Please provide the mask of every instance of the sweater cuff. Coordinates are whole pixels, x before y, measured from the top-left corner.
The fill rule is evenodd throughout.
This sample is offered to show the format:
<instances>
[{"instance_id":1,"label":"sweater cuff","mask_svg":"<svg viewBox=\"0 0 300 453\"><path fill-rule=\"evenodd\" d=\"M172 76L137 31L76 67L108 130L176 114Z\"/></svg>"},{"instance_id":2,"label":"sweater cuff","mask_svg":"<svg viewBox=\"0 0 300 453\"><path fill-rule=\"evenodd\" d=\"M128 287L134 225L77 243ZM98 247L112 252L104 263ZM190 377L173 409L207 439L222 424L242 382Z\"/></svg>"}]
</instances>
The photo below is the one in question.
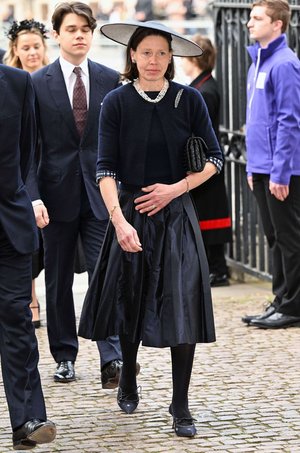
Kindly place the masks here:
<instances>
[{"instance_id":1,"label":"sweater cuff","mask_svg":"<svg viewBox=\"0 0 300 453\"><path fill-rule=\"evenodd\" d=\"M96 183L98 184L100 180L106 177L110 177L116 180L117 178L116 172L108 170L101 170L96 173Z\"/></svg>"}]
</instances>

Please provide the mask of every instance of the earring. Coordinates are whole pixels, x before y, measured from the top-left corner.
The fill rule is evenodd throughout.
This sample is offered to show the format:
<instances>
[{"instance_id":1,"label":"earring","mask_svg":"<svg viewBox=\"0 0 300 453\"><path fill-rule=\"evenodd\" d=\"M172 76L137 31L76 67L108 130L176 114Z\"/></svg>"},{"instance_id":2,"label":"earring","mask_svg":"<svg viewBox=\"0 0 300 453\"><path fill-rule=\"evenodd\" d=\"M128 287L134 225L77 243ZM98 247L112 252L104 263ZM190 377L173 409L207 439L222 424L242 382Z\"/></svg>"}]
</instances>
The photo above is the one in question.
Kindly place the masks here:
<instances>
[{"instance_id":1,"label":"earring","mask_svg":"<svg viewBox=\"0 0 300 453\"><path fill-rule=\"evenodd\" d=\"M135 64L136 64L136 60L132 59L132 63Z\"/></svg>"}]
</instances>

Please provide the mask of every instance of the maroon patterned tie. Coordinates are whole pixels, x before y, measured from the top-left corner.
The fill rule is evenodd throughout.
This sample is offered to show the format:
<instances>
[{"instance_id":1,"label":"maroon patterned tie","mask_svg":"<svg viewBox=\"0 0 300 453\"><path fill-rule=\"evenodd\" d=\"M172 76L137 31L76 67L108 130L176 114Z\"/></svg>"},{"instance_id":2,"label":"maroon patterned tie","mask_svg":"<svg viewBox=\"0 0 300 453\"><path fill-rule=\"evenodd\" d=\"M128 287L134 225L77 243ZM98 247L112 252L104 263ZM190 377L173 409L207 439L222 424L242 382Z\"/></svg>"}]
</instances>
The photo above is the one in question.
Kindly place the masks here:
<instances>
[{"instance_id":1,"label":"maroon patterned tie","mask_svg":"<svg viewBox=\"0 0 300 453\"><path fill-rule=\"evenodd\" d=\"M80 137L82 136L84 130L87 114L87 103L86 92L84 84L82 80L81 73L82 71L80 67L75 67L73 70L76 76L76 81L74 86L73 95L73 110L75 121Z\"/></svg>"}]
</instances>

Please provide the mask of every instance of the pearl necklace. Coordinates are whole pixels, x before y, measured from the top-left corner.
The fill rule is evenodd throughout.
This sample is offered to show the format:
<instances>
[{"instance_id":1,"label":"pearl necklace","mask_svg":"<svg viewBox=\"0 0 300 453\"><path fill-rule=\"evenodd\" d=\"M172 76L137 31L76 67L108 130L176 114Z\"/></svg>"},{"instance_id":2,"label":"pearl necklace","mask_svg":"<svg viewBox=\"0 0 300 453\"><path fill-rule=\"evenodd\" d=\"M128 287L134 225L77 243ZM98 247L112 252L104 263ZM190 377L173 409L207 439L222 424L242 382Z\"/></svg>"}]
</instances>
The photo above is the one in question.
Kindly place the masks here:
<instances>
[{"instance_id":1,"label":"pearl necklace","mask_svg":"<svg viewBox=\"0 0 300 453\"><path fill-rule=\"evenodd\" d=\"M133 82L133 85L139 95L145 100L152 103L158 103L165 95L169 87L169 83L167 79L164 79L164 84L162 90L158 93L157 97L153 99L148 96L145 92L145 91L141 89L139 82L139 80L138 79Z\"/></svg>"}]
</instances>

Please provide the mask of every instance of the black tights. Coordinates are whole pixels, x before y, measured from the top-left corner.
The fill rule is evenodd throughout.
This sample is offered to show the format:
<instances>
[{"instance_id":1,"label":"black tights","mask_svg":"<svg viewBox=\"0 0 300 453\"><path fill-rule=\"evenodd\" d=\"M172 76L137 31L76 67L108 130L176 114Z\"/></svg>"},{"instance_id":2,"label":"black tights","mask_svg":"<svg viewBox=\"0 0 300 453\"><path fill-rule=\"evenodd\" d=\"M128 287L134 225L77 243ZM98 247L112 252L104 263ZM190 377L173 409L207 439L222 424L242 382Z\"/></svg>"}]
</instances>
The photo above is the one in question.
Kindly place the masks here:
<instances>
[{"instance_id":1,"label":"black tights","mask_svg":"<svg viewBox=\"0 0 300 453\"><path fill-rule=\"evenodd\" d=\"M122 371L119 384L123 391L127 393L131 393L136 391L137 384L136 381L136 362L138 349L140 341L133 343L128 341L127 337L124 335L120 335L119 338L122 352L123 362Z\"/></svg>"},{"instance_id":2,"label":"black tights","mask_svg":"<svg viewBox=\"0 0 300 453\"><path fill-rule=\"evenodd\" d=\"M171 347L172 369L173 391L172 406L173 416L180 418L190 418L191 416L188 407L188 392L194 357L195 345L186 344L182 344L175 347ZM119 335L123 358L123 365L120 380L120 386L124 392L129 393L135 392L137 387L136 378L136 363L139 341L134 343L128 341L127 337L124 335Z\"/></svg>"},{"instance_id":3,"label":"black tights","mask_svg":"<svg viewBox=\"0 0 300 453\"><path fill-rule=\"evenodd\" d=\"M173 415L178 418L190 418L191 416L188 407L188 393L193 363L195 348L195 344L182 344L175 347L171 347L172 366L173 388L172 407Z\"/></svg>"}]
</instances>

